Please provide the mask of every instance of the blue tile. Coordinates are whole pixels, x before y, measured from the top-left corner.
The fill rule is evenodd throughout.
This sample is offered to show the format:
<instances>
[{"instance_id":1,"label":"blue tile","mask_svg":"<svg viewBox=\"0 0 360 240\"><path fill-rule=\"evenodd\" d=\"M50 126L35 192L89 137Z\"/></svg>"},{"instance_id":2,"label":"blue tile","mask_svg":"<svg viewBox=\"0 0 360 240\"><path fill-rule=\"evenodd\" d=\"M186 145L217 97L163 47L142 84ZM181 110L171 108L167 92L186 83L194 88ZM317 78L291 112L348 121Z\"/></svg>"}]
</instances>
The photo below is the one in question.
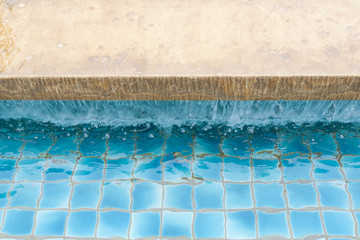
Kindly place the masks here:
<instances>
[{"instance_id":1,"label":"blue tile","mask_svg":"<svg viewBox=\"0 0 360 240\"><path fill-rule=\"evenodd\" d=\"M268 207L279 208L283 208L285 207L285 203L283 197L283 187L281 184L275 183L271 183L269 184L254 184L255 195L256 201L256 206L259 207Z\"/></svg>"},{"instance_id":2,"label":"blue tile","mask_svg":"<svg viewBox=\"0 0 360 240\"><path fill-rule=\"evenodd\" d=\"M12 181L14 173L16 172L16 168L15 167L17 160L13 159L0 159L0 172L1 172L0 176L0 180L11 181Z\"/></svg>"},{"instance_id":3,"label":"blue tile","mask_svg":"<svg viewBox=\"0 0 360 240\"><path fill-rule=\"evenodd\" d=\"M130 158L123 158L125 159L111 160L107 160L107 166L105 175L105 179L108 180L123 179L127 179L131 178L133 167L134 169L135 164L135 160Z\"/></svg>"},{"instance_id":4,"label":"blue tile","mask_svg":"<svg viewBox=\"0 0 360 240\"><path fill-rule=\"evenodd\" d=\"M8 200L7 195L11 187L11 184L0 184L0 208L5 208L7 206L9 199Z\"/></svg>"},{"instance_id":5,"label":"blue tile","mask_svg":"<svg viewBox=\"0 0 360 240\"><path fill-rule=\"evenodd\" d=\"M134 139L129 136L119 135L117 135L110 138L108 143L109 149L107 154L107 158L112 159L116 159L129 157L129 156L133 155L135 150Z\"/></svg>"},{"instance_id":6,"label":"blue tile","mask_svg":"<svg viewBox=\"0 0 360 240\"><path fill-rule=\"evenodd\" d=\"M254 158L261 159L272 159L276 160L276 159L273 155L275 152L275 144L277 139L277 135L273 133L263 133L260 135L255 135L252 141L251 142L252 147L254 151L254 155L253 153Z\"/></svg>"},{"instance_id":7,"label":"blue tile","mask_svg":"<svg viewBox=\"0 0 360 240\"><path fill-rule=\"evenodd\" d=\"M67 182L49 183L44 183L43 186L43 194L42 198L40 202L40 208L68 208L68 204L71 191L71 186L70 182L65 181Z\"/></svg>"},{"instance_id":8,"label":"blue tile","mask_svg":"<svg viewBox=\"0 0 360 240\"><path fill-rule=\"evenodd\" d=\"M48 135L41 133L43 134L31 134L26 136L25 139L26 143L24 148L22 150L22 156L28 158L35 158L39 156L44 156L45 154L50 148L53 144L53 139L51 139Z\"/></svg>"},{"instance_id":9,"label":"blue tile","mask_svg":"<svg viewBox=\"0 0 360 240\"><path fill-rule=\"evenodd\" d=\"M101 157L105 152L107 147L106 144L106 139L102 138L104 137L99 135L101 134L89 133L85 133L88 134L88 137L84 138L80 145L80 152L81 152L83 156L87 156L87 157L91 156L96 157Z\"/></svg>"},{"instance_id":10,"label":"blue tile","mask_svg":"<svg viewBox=\"0 0 360 240\"><path fill-rule=\"evenodd\" d=\"M195 195L196 209L222 209L223 207L223 197L224 191L223 186L221 183L211 182L204 182L199 185L195 185Z\"/></svg>"},{"instance_id":11,"label":"blue tile","mask_svg":"<svg viewBox=\"0 0 360 240\"><path fill-rule=\"evenodd\" d=\"M146 158L148 157L142 158L137 160L137 165L134 172L134 177L138 179L150 180L155 181L161 181L162 179L162 175L163 175L161 170L162 168L161 161L162 157L160 156L161 157L151 158Z\"/></svg>"},{"instance_id":12,"label":"blue tile","mask_svg":"<svg viewBox=\"0 0 360 240\"><path fill-rule=\"evenodd\" d=\"M309 154L307 147L303 141L301 136L300 136L287 135L282 137L281 141L279 142L278 147L285 158L293 157L298 156L303 156Z\"/></svg>"},{"instance_id":13,"label":"blue tile","mask_svg":"<svg viewBox=\"0 0 360 240\"><path fill-rule=\"evenodd\" d=\"M4 210L0 210L0 226L2 226L3 217L4 213ZM1 227L0 229L1 231Z\"/></svg>"},{"instance_id":14,"label":"blue tile","mask_svg":"<svg viewBox=\"0 0 360 240\"><path fill-rule=\"evenodd\" d=\"M266 213L259 211L258 210L259 231L259 235L260 237L273 236L281 236L286 238L290 238L289 233L288 226L286 218L286 214L285 212L275 213Z\"/></svg>"},{"instance_id":15,"label":"blue tile","mask_svg":"<svg viewBox=\"0 0 360 240\"><path fill-rule=\"evenodd\" d=\"M232 137L225 138L222 144L221 148L223 152L224 153L228 156L236 156L242 158L250 158L251 153L250 148L249 140L248 140L247 136L230 136Z\"/></svg>"},{"instance_id":16,"label":"blue tile","mask_svg":"<svg viewBox=\"0 0 360 240\"><path fill-rule=\"evenodd\" d=\"M192 149L190 145L191 144L193 143L193 140L191 135L180 135L174 134L172 135L166 139L166 148L165 153L179 153L183 156L187 156L192 154Z\"/></svg>"},{"instance_id":17,"label":"blue tile","mask_svg":"<svg viewBox=\"0 0 360 240\"><path fill-rule=\"evenodd\" d=\"M225 234L224 229L225 220L224 217L224 213L218 212L207 212L205 213L196 213L194 228L195 228L195 237L198 238L224 238Z\"/></svg>"},{"instance_id":18,"label":"blue tile","mask_svg":"<svg viewBox=\"0 0 360 240\"><path fill-rule=\"evenodd\" d=\"M33 227L34 211L9 209L11 210L6 211L5 219L3 227L1 231L1 232L5 233L9 235L30 235Z\"/></svg>"},{"instance_id":19,"label":"blue tile","mask_svg":"<svg viewBox=\"0 0 360 240\"><path fill-rule=\"evenodd\" d=\"M354 154L354 152L359 152L360 148L360 138L355 135L355 134L351 132L346 132L348 133L337 133L337 134L336 138L339 144L341 153L344 155L347 154Z\"/></svg>"},{"instance_id":20,"label":"blue tile","mask_svg":"<svg viewBox=\"0 0 360 240\"><path fill-rule=\"evenodd\" d=\"M33 181L39 181L43 180L43 175L44 169L45 159L21 159L18 164L18 171L15 178L16 181L22 181L26 180Z\"/></svg>"},{"instance_id":21,"label":"blue tile","mask_svg":"<svg viewBox=\"0 0 360 240\"><path fill-rule=\"evenodd\" d=\"M358 224L359 226L360 222L360 212L355 212L355 217Z\"/></svg>"},{"instance_id":22,"label":"blue tile","mask_svg":"<svg viewBox=\"0 0 360 240\"><path fill-rule=\"evenodd\" d=\"M79 161L74 174L73 179L73 180L80 181L85 181L102 180L103 178L103 174L104 162L102 159L96 158L81 158Z\"/></svg>"},{"instance_id":23,"label":"blue tile","mask_svg":"<svg viewBox=\"0 0 360 240\"><path fill-rule=\"evenodd\" d=\"M292 159L286 160L282 160L282 162L284 169L283 168L284 179L287 181L295 181L300 179L311 180L311 175L310 175L312 168L312 164L309 159L303 158L294 158Z\"/></svg>"},{"instance_id":24,"label":"blue tile","mask_svg":"<svg viewBox=\"0 0 360 240\"><path fill-rule=\"evenodd\" d=\"M17 158L20 156L20 151L18 150L22 147L23 143L22 141L17 138L4 138L6 139L1 139L0 146L0 156L8 157Z\"/></svg>"},{"instance_id":25,"label":"blue tile","mask_svg":"<svg viewBox=\"0 0 360 240\"><path fill-rule=\"evenodd\" d=\"M39 210L36 216L36 222L35 235L42 236L62 236L64 235L65 223L67 215L67 211L63 211L43 210Z\"/></svg>"},{"instance_id":26,"label":"blue tile","mask_svg":"<svg viewBox=\"0 0 360 240\"><path fill-rule=\"evenodd\" d=\"M164 207L167 208L190 209L189 210L193 209L192 208L192 186L190 185L165 185L164 188Z\"/></svg>"},{"instance_id":27,"label":"blue tile","mask_svg":"<svg viewBox=\"0 0 360 240\"><path fill-rule=\"evenodd\" d=\"M130 222L130 213L113 211L108 211L110 212L100 212L100 217L98 229L97 233L97 237L104 238L113 238L118 237L127 238L127 235Z\"/></svg>"},{"instance_id":28,"label":"blue tile","mask_svg":"<svg viewBox=\"0 0 360 240\"><path fill-rule=\"evenodd\" d=\"M75 163L75 158L63 157L53 157L47 161L48 167L45 173L45 180L49 181L66 180L70 180L73 170Z\"/></svg>"},{"instance_id":29,"label":"blue tile","mask_svg":"<svg viewBox=\"0 0 360 240\"><path fill-rule=\"evenodd\" d=\"M332 211L323 211L323 215L325 224L326 232L327 230L328 235L335 235L350 236L354 236L355 234L355 227L352 215L350 212Z\"/></svg>"},{"instance_id":30,"label":"blue tile","mask_svg":"<svg viewBox=\"0 0 360 240\"><path fill-rule=\"evenodd\" d=\"M195 161L193 169L194 174L196 177L201 178L207 180L216 180L221 181L222 160L220 157L214 156L207 156L203 158L196 158Z\"/></svg>"},{"instance_id":31,"label":"blue tile","mask_svg":"<svg viewBox=\"0 0 360 240\"><path fill-rule=\"evenodd\" d=\"M295 238L302 238L311 235L322 235L323 231L320 217L319 212L307 212L295 211L291 211L290 215L292 228L293 228L293 233Z\"/></svg>"},{"instance_id":32,"label":"blue tile","mask_svg":"<svg viewBox=\"0 0 360 240\"><path fill-rule=\"evenodd\" d=\"M289 208L293 208L316 207L318 205L317 200L317 194L312 184L304 184L295 183L291 184L286 185L288 201L289 201Z\"/></svg>"},{"instance_id":33,"label":"blue tile","mask_svg":"<svg viewBox=\"0 0 360 240\"><path fill-rule=\"evenodd\" d=\"M78 184L74 186L73 195L71 201L71 209L88 208L96 208L100 198L101 190L101 182L96 182L92 183L84 183Z\"/></svg>"},{"instance_id":34,"label":"blue tile","mask_svg":"<svg viewBox=\"0 0 360 240\"><path fill-rule=\"evenodd\" d=\"M360 157L350 156L343 156L341 160L347 179L360 179Z\"/></svg>"},{"instance_id":35,"label":"blue tile","mask_svg":"<svg viewBox=\"0 0 360 240\"><path fill-rule=\"evenodd\" d=\"M230 157L226 157L228 158L224 158L224 167L223 176L225 181L233 181L238 182L249 181L251 180L251 176L250 159L241 159Z\"/></svg>"},{"instance_id":36,"label":"blue tile","mask_svg":"<svg viewBox=\"0 0 360 240\"><path fill-rule=\"evenodd\" d=\"M106 208L116 208L120 209L129 210L130 208L130 190L132 186L131 182L125 182L105 182L103 188L103 196L100 207L101 209Z\"/></svg>"},{"instance_id":37,"label":"blue tile","mask_svg":"<svg viewBox=\"0 0 360 240\"><path fill-rule=\"evenodd\" d=\"M160 235L160 214L156 212L144 212L140 213L133 213L132 216L132 222L130 234L130 238L139 238L152 237L156 237Z\"/></svg>"},{"instance_id":38,"label":"blue tile","mask_svg":"<svg viewBox=\"0 0 360 240\"><path fill-rule=\"evenodd\" d=\"M215 133L214 135L212 134L199 134L198 132L197 137L195 140L195 147L194 151L195 155L208 154L219 154L220 152L220 147L221 139L219 135Z\"/></svg>"},{"instance_id":39,"label":"blue tile","mask_svg":"<svg viewBox=\"0 0 360 240\"><path fill-rule=\"evenodd\" d=\"M66 232L66 236L81 237L95 237L95 228L97 219L96 212L97 211L80 211L78 212L71 212L67 223Z\"/></svg>"},{"instance_id":40,"label":"blue tile","mask_svg":"<svg viewBox=\"0 0 360 240\"><path fill-rule=\"evenodd\" d=\"M192 227L193 213L191 212L176 212L164 211L163 216L163 221L162 236L169 237L185 237L192 238L192 232L191 234Z\"/></svg>"},{"instance_id":41,"label":"blue tile","mask_svg":"<svg viewBox=\"0 0 360 240\"><path fill-rule=\"evenodd\" d=\"M140 154L138 155L144 154L157 155L162 154L164 153L163 146L165 142L165 140L161 135L159 132L151 131L152 132L148 131L146 132L142 132L137 135L137 139L136 143L137 145L137 149L136 154Z\"/></svg>"},{"instance_id":42,"label":"blue tile","mask_svg":"<svg viewBox=\"0 0 360 240\"><path fill-rule=\"evenodd\" d=\"M165 162L164 175L164 181L177 182L186 180L191 178L192 174L191 173L191 163L182 158L177 158L173 160Z\"/></svg>"},{"instance_id":43,"label":"blue tile","mask_svg":"<svg viewBox=\"0 0 360 240\"><path fill-rule=\"evenodd\" d=\"M143 182L145 183L136 183L134 188L133 191L133 210L138 211L136 210L141 210L153 208L161 208L162 190L162 189L161 185L153 183L147 182Z\"/></svg>"},{"instance_id":44,"label":"blue tile","mask_svg":"<svg viewBox=\"0 0 360 240\"><path fill-rule=\"evenodd\" d=\"M255 220L255 216L253 211L240 211L238 212L230 212L226 213L227 219L227 237L231 239L252 239L256 238Z\"/></svg>"},{"instance_id":45,"label":"blue tile","mask_svg":"<svg viewBox=\"0 0 360 240\"><path fill-rule=\"evenodd\" d=\"M337 161L335 160L315 160L315 165L314 178L317 180L343 180L343 177L340 171L340 167Z\"/></svg>"},{"instance_id":46,"label":"blue tile","mask_svg":"<svg viewBox=\"0 0 360 240\"><path fill-rule=\"evenodd\" d=\"M78 155L77 150L78 152L77 146L78 148L79 141L76 135L71 135L69 136L65 135L61 135L63 136L58 136L56 137L56 141L53 147L50 149L49 154L53 155L57 155L70 156Z\"/></svg>"},{"instance_id":47,"label":"blue tile","mask_svg":"<svg viewBox=\"0 0 360 240\"><path fill-rule=\"evenodd\" d=\"M329 207L336 207L344 209L348 209L349 207L349 201L348 196L345 190L345 186L344 182L320 182L322 183L317 183L317 187L320 194L320 202L322 206Z\"/></svg>"},{"instance_id":48,"label":"blue tile","mask_svg":"<svg viewBox=\"0 0 360 240\"><path fill-rule=\"evenodd\" d=\"M360 182L352 182L350 181L348 185L348 189L351 195L354 209L360 209Z\"/></svg>"},{"instance_id":49,"label":"blue tile","mask_svg":"<svg viewBox=\"0 0 360 240\"><path fill-rule=\"evenodd\" d=\"M250 184L225 184L226 194L225 200L225 204L227 209L253 208L252 194L251 191Z\"/></svg>"},{"instance_id":50,"label":"blue tile","mask_svg":"<svg viewBox=\"0 0 360 240\"><path fill-rule=\"evenodd\" d=\"M279 168L278 167L279 163L278 160L261 160L255 159L253 160L254 170L254 180L268 181L279 180L281 179L281 172Z\"/></svg>"},{"instance_id":51,"label":"blue tile","mask_svg":"<svg viewBox=\"0 0 360 240\"><path fill-rule=\"evenodd\" d=\"M41 184L39 183L16 183L18 184L14 184L12 191L10 193L11 202L10 203L10 207L19 207L17 206L36 208L38 199L39 199L40 195Z\"/></svg>"},{"instance_id":52,"label":"blue tile","mask_svg":"<svg viewBox=\"0 0 360 240\"><path fill-rule=\"evenodd\" d=\"M334 139L330 134L316 133L312 133L310 136L309 140L310 148L312 152L312 154L316 155L322 158L333 158L337 153L336 148L337 150L337 147Z\"/></svg>"}]
</instances>

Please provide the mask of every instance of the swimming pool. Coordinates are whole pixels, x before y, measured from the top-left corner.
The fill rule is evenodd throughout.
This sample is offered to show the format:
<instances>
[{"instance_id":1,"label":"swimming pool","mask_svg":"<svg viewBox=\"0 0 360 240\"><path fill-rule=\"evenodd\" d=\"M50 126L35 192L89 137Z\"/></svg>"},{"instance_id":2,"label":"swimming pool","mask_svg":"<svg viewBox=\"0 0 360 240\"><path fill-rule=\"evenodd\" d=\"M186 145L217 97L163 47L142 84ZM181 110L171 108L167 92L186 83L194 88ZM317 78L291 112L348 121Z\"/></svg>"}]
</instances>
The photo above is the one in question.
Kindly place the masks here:
<instances>
[{"instance_id":1,"label":"swimming pool","mask_svg":"<svg viewBox=\"0 0 360 240\"><path fill-rule=\"evenodd\" d=\"M121 238L175 239L213 238L240 239L271 238L276 239L325 239L336 238L359 239L360 203L360 142L359 101L257 101L242 102L220 101L198 102L135 102L117 101L113 102L17 101L2 101L0 105L1 112L0 131L0 238L66 239Z\"/></svg>"}]
</instances>

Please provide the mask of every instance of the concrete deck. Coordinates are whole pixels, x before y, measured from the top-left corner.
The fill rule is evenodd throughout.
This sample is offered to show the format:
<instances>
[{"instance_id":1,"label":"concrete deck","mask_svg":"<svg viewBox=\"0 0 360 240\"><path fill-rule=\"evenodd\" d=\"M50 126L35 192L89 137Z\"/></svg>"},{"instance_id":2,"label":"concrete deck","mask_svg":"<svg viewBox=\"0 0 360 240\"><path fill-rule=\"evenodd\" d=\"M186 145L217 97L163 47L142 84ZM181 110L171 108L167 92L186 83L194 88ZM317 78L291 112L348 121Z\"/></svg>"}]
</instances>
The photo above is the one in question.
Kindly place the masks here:
<instances>
[{"instance_id":1,"label":"concrete deck","mask_svg":"<svg viewBox=\"0 0 360 240\"><path fill-rule=\"evenodd\" d=\"M15 78L19 81L31 81L41 87L36 81L55 81L59 89L47 93L43 98L50 98L67 88L67 82L60 82L64 77L75 78L83 76L97 76L98 81L104 77L115 76L120 85L127 81L128 77L142 76L190 77L209 76L213 77L230 76L241 79L245 76L352 76L347 80L353 83L351 91L359 88L360 64L360 3L356 0L191 0L89 0L85 1L45 0L2 0L0 6L0 86L1 92L0 99L37 97L29 94L28 89L19 87L17 92L9 91L8 80ZM82 99L104 98L100 94L111 95L102 85L102 93L94 91L95 97L83 96ZM313 86L320 86L315 78L306 80ZM345 89L341 80L335 83L337 89ZM281 87L285 90L298 85L293 84ZM221 84L237 84L238 80L229 81ZM344 98L359 98L357 93ZM227 96L222 97L238 99L235 95ZM183 89L179 83L173 89ZM204 82L199 88L207 89ZM325 88L318 88L315 92L323 91ZM24 82L18 86L24 86L30 83ZM86 93L86 87L82 84L82 88ZM192 89L188 87L187 92L191 93ZM249 88L246 92L255 92ZM324 98L330 98L323 92ZM231 85L222 88L230 89ZM267 92L263 89L256 92Z\"/></svg>"}]
</instances>

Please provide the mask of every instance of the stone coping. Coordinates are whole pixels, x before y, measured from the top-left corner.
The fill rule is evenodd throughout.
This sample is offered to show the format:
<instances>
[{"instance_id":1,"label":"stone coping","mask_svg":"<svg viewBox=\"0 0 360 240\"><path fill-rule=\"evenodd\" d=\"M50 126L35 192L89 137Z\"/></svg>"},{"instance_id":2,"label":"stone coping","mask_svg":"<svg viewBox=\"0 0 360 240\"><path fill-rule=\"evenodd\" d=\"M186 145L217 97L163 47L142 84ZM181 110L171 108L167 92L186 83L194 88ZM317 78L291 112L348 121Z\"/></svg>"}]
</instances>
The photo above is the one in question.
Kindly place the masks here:
<instances>
[{"instance_id":1,"label":"stone coping","mask_svg":"<svg viewBox=\"0 0 360 240\"><path fill-rule=\"evenodd\" d=\"M7 100L233 100L237 101L254 100L360 100L360 76L291 76L273 77L269 76L259 77L218 77L214 76L204 77L125 77L115 76L111 77L101 76L35 77L0 77L0 100Z\"/></svg>"}]
</instances>

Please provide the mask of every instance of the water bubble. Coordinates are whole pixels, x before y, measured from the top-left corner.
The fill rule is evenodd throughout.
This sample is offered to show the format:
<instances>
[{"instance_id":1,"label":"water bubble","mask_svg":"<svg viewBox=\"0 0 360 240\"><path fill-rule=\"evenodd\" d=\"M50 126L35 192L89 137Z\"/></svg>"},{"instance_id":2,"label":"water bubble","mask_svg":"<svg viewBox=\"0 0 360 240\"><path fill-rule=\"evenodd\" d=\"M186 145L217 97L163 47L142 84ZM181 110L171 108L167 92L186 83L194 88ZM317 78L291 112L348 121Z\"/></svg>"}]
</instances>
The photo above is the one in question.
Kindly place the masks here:
<instances>
[{"instance_id":1,"label":"water bubble","mask_svg":"<svg viewBox=\"0 0 360 240\"><path fill-rule=\"evenodd\" d=\"M154 138L154 135L153 134L149 134L149 138Z\"/></svg>"},{"instance_id":2,"label":"water bubble","mask_svg":"<svg viewBox=\"0 0 360 240\"><path fill-rule=\"evenodd\" d=\"M248 133L254 133L254 127L250 127L247 129Z\"/></svg>"},{"instance_id":3,"label":"water bubble","mask_svg":"<svg viewBox=\"0 0 360 240\"><path fill-rule=\"evenodd\" d=\"M122 138L123 141L126 141L126 138Z\"/></svg>"},{"instance_id":4,"label":"water bubble","mask_svg":"<svg viewBox=\"0 0 360 240\"><path fill-rule=\"evenodd\" d=\"M38 139L38 136L33 137L36 139Z\"/></svg>"},{"instance_id":5,"label":"water bubble","mask_svg":"<svg viewBox=\"0 0 360 240\"><path fill-rule=\"evenodd\" d=\"M340 134L339 136L342 140L344 137L344 135Z\"/></svg>"},{"instance_id":6,"label":"water bubble","mask_svg":"<svg viewBox=\"0 0 360 240\"><path fill-rule=\"evenodd\" d=\"M105 134L105 139L109 139L110 138L109 134Z\"/></svg>"},{"instance_id":7,"label":"water bubble","mask_svg":"<svg viewBox=\"0 0 360 240\"><path fill-rule=\"evenodd\" d=\"M89 135L85 133L83 136L85 137L83 138L87 138L88 136Z\"/></svg>"},{"instance_id":8,"label":"water bubble","mask_svg":"<svg viewBox=\"0 0 360 240\"><path fill-rule=\"evenodd\" d=\"M232 149L236 151L238 149L236 147Z\"/></svg>"},{"instance_id":9,"label":"water bubble","mask_svg":"<svg viewBox=\"0 0 360 240\"><path fill-rule=\"evenodd\" d=\"M68 136L70 136L70 133L65 134Z\"/></svg>"},{"instance_id":10,"label":"water bubble","mask_svg":"<svg viewBox=\"0 0 360 240\"><path fill-rule=\"evenodd\" d=\"M186 130L182 128L181 131L181 133L185 133L186 131Z\"/></svg>"}]
</instances>

